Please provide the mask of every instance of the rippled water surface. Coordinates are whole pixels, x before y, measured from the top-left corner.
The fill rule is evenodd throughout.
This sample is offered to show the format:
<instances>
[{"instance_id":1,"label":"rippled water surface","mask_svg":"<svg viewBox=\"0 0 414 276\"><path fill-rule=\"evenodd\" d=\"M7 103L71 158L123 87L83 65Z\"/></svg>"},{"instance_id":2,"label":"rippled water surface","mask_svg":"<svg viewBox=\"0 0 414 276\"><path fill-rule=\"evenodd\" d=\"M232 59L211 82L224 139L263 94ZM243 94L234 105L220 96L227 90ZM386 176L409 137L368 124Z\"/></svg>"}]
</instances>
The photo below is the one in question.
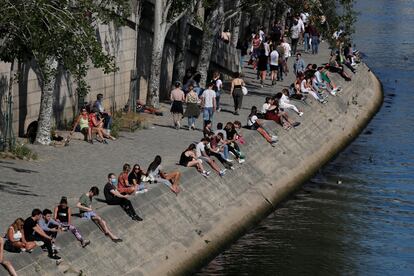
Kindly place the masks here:
<instances>
[{"instance_id":1,"label":"rippled water surface","mask_svg":"<svg viewBox=\"0 0 414 276\"><path fill-rule=\"evenodd\" d=\"M360 12L359 19L356 26L355 43L367 56L365 60L381 80L384 86L384 103L381 110L357 139L333 161L319 172L315 177L266 219L200 271L197 275L390 275L414 275L414 108L414 0L357 0L356 10Z\"/></svg>"}]
</instances>

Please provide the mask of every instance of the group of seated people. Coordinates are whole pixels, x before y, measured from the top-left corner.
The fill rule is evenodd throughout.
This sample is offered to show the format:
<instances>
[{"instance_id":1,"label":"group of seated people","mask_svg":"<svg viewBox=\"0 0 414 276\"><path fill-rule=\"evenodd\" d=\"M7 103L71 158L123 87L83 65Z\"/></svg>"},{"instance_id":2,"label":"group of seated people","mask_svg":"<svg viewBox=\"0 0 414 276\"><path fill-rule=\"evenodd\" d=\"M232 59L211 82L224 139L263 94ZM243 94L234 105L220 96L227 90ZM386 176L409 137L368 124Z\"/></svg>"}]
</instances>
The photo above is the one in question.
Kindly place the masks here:
<instances>
[{"instance_id":1,"label":"group of seated people","mask_svg":"<svg viewBox=\"0 0 414 276\"><path fill-rule=\"evenodd\" d=\"M323 104L327 103L327 93L334 96L341 90L341 87L336 85L332 80L330 74L331 70L331 66L319 66L319 67L315 64L309 64L306 68L304 72L298 72L296 79L290 87L286 96L292 99L301 100L305 100L307 95L311 95L318 102Z\"/></svg>"},{"instance_id":2,"label":"group of seated people","mask_svg":"<svg viewBox=\"0 0 414 276\"><path fill-rule=\"evenodd\" d=\"M225 126L221 123L217 123L217 129L213 130L211 121L207 120L203 129L203 138L198 142L190 144L181 154L179 164L185 167L195 167L204 177L208 177L211 173L204 168L204 162L208 164L219 176L223 177L228 169L234 170L233 161L230 155L233 155L236 161L241 164L245 162L245 155L240 149L239 144L244 144L244 139L238 132L241 128L241 124L239 121L231 122L227 122ZM216 157L223 166L223 170L212 157Z\"/></svg>"},{"instance_id":3,"label":"group of seated people","mask_svg":"<svg viewBox=\"0 0 414 276\"><path fill-rule=\"evenodd\" d=\"M96 140L101 143L108 144L106 139L117 140L110 134L112 122L112 117L110 113L106 111L103 107L103 95L98 93L96 102L91 106L82 106L80 114L76 118L73 125L72 130L70 133L72 135L77 129L85 136L85 140L92 144L93 144L93 135L96 134Z\"/></svg>"}]
</instances>

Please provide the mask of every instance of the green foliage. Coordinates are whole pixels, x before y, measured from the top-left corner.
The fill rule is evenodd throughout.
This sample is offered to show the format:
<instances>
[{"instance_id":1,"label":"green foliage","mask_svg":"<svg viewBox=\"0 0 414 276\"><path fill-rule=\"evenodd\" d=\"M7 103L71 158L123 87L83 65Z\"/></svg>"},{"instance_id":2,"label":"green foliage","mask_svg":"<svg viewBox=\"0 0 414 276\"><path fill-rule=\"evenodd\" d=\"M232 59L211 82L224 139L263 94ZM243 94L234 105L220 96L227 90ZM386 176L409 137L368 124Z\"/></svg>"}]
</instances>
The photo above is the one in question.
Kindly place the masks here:
<instances>
[{"instance_id":1,"label":"green foliage","mask_svg":"<svg viewBox=\"0 0 414 276\"><path fill-rule=\"evenodd\" d=\"M43 80L50 80L56 73L50 63L51 59L56 61L74 76L78 84L78 92L82 97L90 90L85 80L89 67L89 60L96 68L102 68L105 73L117 71L113 56L103 51L101 43L97 39L96 32L97 24L113 22L117 25L123 24L129 15L129 0L75 0L71 1L65 0L3 0L0 16L0 60L8 62L17 59L23 62L34 59L39 67Z\"/></svg>"},{"instance_id":2,"label":"green foliage","mask_svg":"<svg viewBox=\"0 0 414 276\"><path fill-rule=\"evenodd\" d=\"M20 159L36 160L38 158L37 154L31 151L26 145L22 144L16 144L16 145L13 149L12 147L11 153L16 157Z\"/></svg>"}]
</instances>

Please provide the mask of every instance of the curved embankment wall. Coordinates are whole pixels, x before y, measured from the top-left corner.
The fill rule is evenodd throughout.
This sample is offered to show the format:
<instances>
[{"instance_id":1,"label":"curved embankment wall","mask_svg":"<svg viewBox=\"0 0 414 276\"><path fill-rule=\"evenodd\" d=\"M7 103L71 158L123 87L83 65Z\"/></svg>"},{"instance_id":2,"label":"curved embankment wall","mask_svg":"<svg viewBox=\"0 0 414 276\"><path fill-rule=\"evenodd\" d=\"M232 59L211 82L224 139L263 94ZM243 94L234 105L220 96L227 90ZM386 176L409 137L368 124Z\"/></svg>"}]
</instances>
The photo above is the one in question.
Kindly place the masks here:
<instances>
[{"instance_id":1,"label":"curved embankment wall","mask_svg":"<svg viewBox=\"0 0 414 276\"><path fill-rule=\"evenodd\" d=\"M328 104L322 105L310 100L300 127L290 132L280 131L280 127L271 122L265 122L268 128L278 132L280 141L275 148L270 147L257 132L245 130L244 135L248 143L244 148L248 158L242 168L228 173L223 179L213 175L205 180L193 169L183 169L182 193L177 197L167 191L164 186L158 185L149 192L134 199L134 204L145 217L144 222L136 223L128 220L124 212L118 207L104 206L97 211L107 220L112 229L124 239L123 243L115 244L105 237L92 222L79 220L75 222L85 237L91 240L92 244L83 250L70 234L62 234L59 238L59 243L63 249L60 255L64 258L64 262L58 266L38 250L30 254L7 255L21 275L181 275L190 273L210 258L218 254L223 247L243 233L246 229L269 213L274 206L308 179L324 164L356 137L376 112L382 103L382 93L381 84L365 65L361 65L352 82L346 83L346 87L338 97L330 97Z\"/></svg>"}]
</instances>

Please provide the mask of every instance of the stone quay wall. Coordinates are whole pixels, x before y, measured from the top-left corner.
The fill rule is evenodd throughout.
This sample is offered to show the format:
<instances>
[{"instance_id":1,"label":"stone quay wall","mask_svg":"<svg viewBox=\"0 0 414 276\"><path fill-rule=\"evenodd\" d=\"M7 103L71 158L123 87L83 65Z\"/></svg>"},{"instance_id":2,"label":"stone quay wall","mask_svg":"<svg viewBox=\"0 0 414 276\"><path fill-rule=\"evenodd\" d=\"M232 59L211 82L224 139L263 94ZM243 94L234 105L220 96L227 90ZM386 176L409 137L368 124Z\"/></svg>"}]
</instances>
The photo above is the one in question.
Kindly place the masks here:
<instances>
[{"instance_id":1,"label":"stone quay wall","mask_svg":"<svg viewBox=\"0 0 414 276\"><path fill-rule=\"evenodd\" d=\"M361 64L356 75L338 97L331 97L328 105L322 105L311 100L302 121L302 125L293 132L279 132L279 142L274 149L255 131L243 131L248 144L244 147L248 160L241 170L231 171L223 178L213 175L206 179L201 177L194 169L184 169L181 183L182 191L177 198L174 194L165 192L166 188L161 185L154 188L150 192L133 199L134 206L145 214L145 220L140 223L127 220L121 208L101 205L98 211L107 221L113 230L123 238L124 242L116 244L104 236L92 222L79 220L75 222L86 239L92 239L93 243L83 250L70 233L60 235L59 244L63 249L60 254L65 261L58 266L38 249L31 254L8 255L20 275L184 275L189 274L219 253L224 247L244 233L249 227L270 213L280 201L297 188L357 136L381 106L383 96L380 82L365 64ZM266 121L266 127L273 132L280 128L274 122ZM6 270L0 269L0 275L4 274Z\"/></svg>"}]
</instances>

